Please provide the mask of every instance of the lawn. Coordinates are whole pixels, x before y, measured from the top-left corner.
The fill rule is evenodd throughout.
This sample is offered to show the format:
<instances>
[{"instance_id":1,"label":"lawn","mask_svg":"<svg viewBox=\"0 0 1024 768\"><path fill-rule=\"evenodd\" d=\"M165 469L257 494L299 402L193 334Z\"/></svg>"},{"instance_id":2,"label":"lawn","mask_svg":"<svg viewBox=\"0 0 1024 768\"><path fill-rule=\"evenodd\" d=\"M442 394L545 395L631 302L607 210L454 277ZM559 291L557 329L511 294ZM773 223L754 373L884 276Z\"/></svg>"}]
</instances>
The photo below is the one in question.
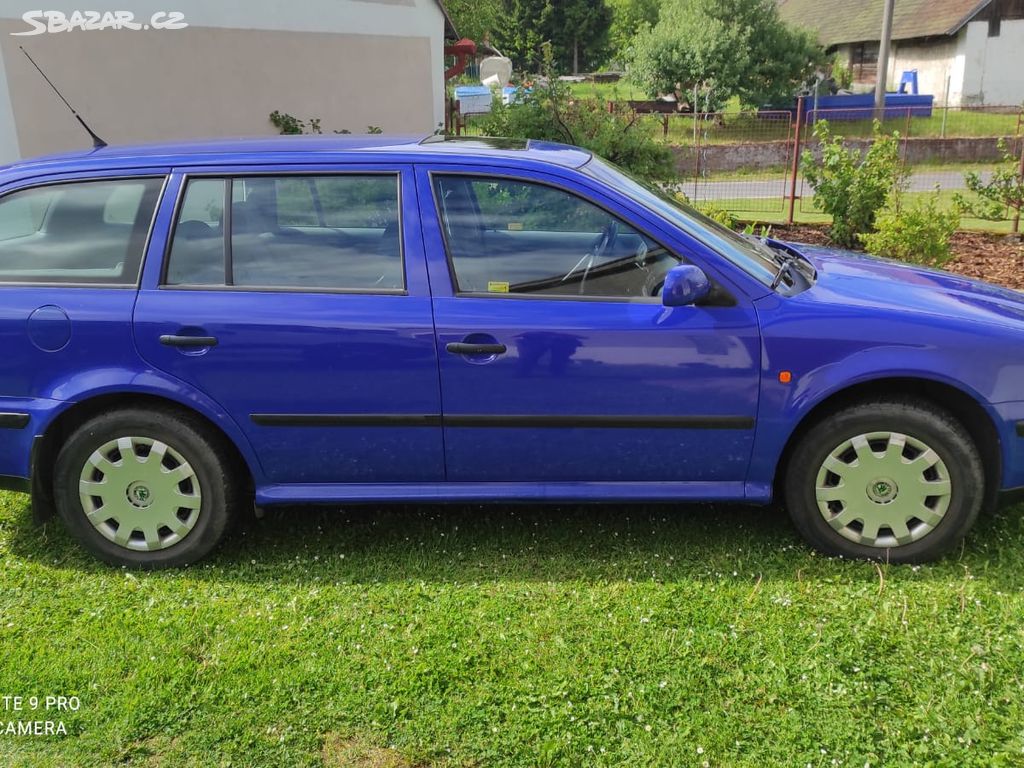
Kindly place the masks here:
<instances>
[{"instance_id":1,"label":"lawn","mask_svg":"<svg viewBox=\"0 0 1024 768\"><path fill-rule=\"evenodd\" d=\"M1024 508L984 517L963 549L934 566L892 567L824 558L804 549L780 511L737 507L401 508L278 512L245 527L208 563L183 571L143 575L104 567L83 554L56 524L34 528L23 496L0 495L0 695L78 695L82 708L63 717L67 737L0 736L0 763L6 766L314 766L510 766L1021 765L1024 751Z\"/></svg>"},{"instance_id":2,"label":"lawn","mask_svg":"<svg viewBox=\"0 0 1024 768\"><path fill-rule=\"evenodd\" d=\"M780 193L778 197L764 198L745 198L741 197L710 200L706 202L730 211L743 221L755 221L759 223L779 223L787 221L788 211L788 200L783 200ZM805 188L806 199L797 199L794 211L794 222L822 224L831 222L831 217L815 209L812 201L813 193L809 188ZM966 217L962 217L960 229L968 231L992 232L1009 234L1013 223L1010 219L995 221ZM917 201L924 201L933 193L927 192L906 192L902 197L904 204L912 205ZM954 191L944 190L939 193L939 205L941 209L951 209L954 205ZM681 183L681 189L689 195L693 192L693 180Z\"/></svg>"}]
</instances>

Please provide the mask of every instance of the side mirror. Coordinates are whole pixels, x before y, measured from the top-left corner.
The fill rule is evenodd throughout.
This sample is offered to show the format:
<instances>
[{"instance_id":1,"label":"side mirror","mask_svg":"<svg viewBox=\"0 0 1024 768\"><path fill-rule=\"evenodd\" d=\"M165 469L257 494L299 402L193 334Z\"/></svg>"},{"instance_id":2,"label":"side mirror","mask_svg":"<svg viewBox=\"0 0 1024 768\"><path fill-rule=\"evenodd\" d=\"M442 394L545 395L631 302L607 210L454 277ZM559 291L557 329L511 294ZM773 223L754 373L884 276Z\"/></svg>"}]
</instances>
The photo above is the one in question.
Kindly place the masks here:
<instances>
[{"instance_id":1,"label":"side mirror","mask_svg":"<svg viewBox=\"0 0 1024 768\"><path fill-rule=\"evenodd\" d=\"M708 295L711 289L710 281L704 272L697 266L690 264L680 264L669 270L665 277L662 292L662 302L664 306L672 307L693 305Z\"/></svg>"}]
</instances>

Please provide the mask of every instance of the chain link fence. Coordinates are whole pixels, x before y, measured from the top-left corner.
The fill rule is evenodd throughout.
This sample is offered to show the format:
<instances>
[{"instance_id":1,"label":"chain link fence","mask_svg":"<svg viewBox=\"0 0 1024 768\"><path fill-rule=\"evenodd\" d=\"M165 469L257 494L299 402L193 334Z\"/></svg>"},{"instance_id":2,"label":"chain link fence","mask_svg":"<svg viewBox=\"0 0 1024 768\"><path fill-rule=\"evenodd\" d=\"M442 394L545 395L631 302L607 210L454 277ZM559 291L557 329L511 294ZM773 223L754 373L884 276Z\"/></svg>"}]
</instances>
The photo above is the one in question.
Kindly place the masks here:
<instances>
[{"instance_id":1,"label":"chain link fence","mask_svg":"<svg viewBox=\"0 0 1024 768\"><path fill-rule=\"evenodd\" d=\"M954 108L909 107L904 109L888 107L879 123L882 134L898 133L900 140L900 154L907 176L906 202L937 192L941 207L953 207L957 192L969 199L974 195L967 190L965 175L969 172L977 173L983 181L988 181L995 169L1005 164L1003 146L1019 165L1024 151L1024 118L1020 107L992 107ZM873 119L862 114L866 110L816 110L810 109L801 130L801 146L815 152L814 128L817 121L828 120L832 134L844 137L848 146L867 150L873 134ZM1009 231L1014 227L1013 212L1007 209L1003 219L995 222L964 216L960 222L963 228ZM798 212L807 215L818 213L813 204L813 190L801 176L798 185Z\"/></svg>"},{"instance_id":2,"label":"chain link fence","mask_svg":"<svg viewBox=\"0 0 1024 768\"><path fill-rule=\"evenodd\" d=\"M741 218L767 222L827 220L813 205L813 191L800 172L800 157L805 150L816 153L815 124L828 120L833 135L842 136L850 147L866 150L873 137L874 111L871 107L816 109L808 102L799 116L795 110L768 110L703 113L679 112L673 102L632 101L607 103L607 110L627 113L636 128L669 145L675 155L678 180L676 187L697 204L721 207ZM971 171L986 181L1004 161L1001 145L1020 163L1024 163L1024 117L1021 106L961 107L887 106L879 120L882 133L899 132L901 157L908 174L907 201L939 190L940 205L952 208L956 192L970 198L964 176ZM1007 210L1004 219L995 222L963 216L963 228L1016 232L1012 211ZM475 134L472 118L465 117L460 126L460 133Z\"/></svg>"}]
</instances>

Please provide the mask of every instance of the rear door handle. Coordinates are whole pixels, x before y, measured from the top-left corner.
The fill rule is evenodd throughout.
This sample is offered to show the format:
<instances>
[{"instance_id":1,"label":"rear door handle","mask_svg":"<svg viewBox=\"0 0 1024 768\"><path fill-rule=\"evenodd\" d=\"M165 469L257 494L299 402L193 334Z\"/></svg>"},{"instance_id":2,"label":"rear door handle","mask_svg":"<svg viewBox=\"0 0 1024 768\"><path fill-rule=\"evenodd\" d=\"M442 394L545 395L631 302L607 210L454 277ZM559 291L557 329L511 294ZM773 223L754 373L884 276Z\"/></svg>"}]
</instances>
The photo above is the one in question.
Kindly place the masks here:
<instances>
[{"instance_id":1,"label":"rear door handle","mask_svg":"<svg viewBox=\"0 0 1024 768\"><path fill-rule=\"evenodd\" d=\"M218 341L217 337L207 336L167 335L161 335L159 339L160 343L167 346L188 348L211 347L218 345Z\"/></svg>"},{"instance_id":2,"label":"rear door handle","mask_svg":"<svg viewBox=\"0 0 1024 768\"><path fill-rule=\"evenodd\" d=\"M507 349L506 344L496 343L481 343L451 342L446 345L446 349L449 353L463 355L494 355L506 353Z\"/></svg>"}]
</instances>

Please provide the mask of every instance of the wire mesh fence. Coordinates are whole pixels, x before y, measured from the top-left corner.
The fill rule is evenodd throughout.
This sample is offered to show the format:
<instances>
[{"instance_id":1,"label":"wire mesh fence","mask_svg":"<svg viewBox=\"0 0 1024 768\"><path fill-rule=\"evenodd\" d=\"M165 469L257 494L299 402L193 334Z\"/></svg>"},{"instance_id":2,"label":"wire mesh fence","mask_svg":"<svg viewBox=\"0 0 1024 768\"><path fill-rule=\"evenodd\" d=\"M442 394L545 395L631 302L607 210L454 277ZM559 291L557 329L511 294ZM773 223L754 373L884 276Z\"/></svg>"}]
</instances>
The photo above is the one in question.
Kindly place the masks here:
<instances>
[{"instance_id":1,"label":"wire mesh fence","mask_svg":"<svg viewBox=\"0 0 1024 768\"><path fill-rule=\"evenodd\" d=\"M693 202L750 214L782 215L790 189L793 170L795 126L793 113L785 110L778 111L653 114L641 112L634 107L632 111L637 124L656 133L660 127L660 138L673 146L680 187Z\"/></svg>"},{"instance_id":2,"label":"wire mesh fence","mask_svg":"<svg viewBox=\"0 0 1024 768\"><path fill-rule=\"evenodd\" d=\"M635 128L672 147L678 178L675 188L684 192L693 203L727 209L742 218L784 222L792 215L801 220L826 220L813 203L813 191L800 172L801 154L818 152L814 126L827 120L834 136L842 136L847 146L866 151L872 140L876 116L882 134L899 133L901 159L908 174L907 202L937 190L941 207L954 207L956 194L971 200L965 176L974 172L985 182L1005 161L1006 152L1019 164L1024 161L1024 114L1020 106L956 107L887 107L879 115L870 107L815 109L809 102L798 117L796 109L697 113L677 111L675 103L651 101L607 102L606 109L628 115ZM1008 209L998 222L963 215L963 228L1012 231L1014 211ZM462 116L459 133L479 135L479 116Z\"/></svg>"},{"instance_id":3,"label":"wire mesh fence","mask_svg":"<svg viewBox=\"0 0 1024 768\"><path fill-rule=\"evenodd\" d=\"M926 195L937 194L941 209L955 207L957 194L969 200L978 197L967 190L966 175L974 172L985 182L999 166L1006 164L1006 154L1011 157L1011 164L1019 164L1024 148L1024 118L1020 107L995 107L929 107L887 108L878 122L881 134L899 133L901 161L907 174L907 186L903 202L910 203ZM815 124L828 120L832 135L842 136L849 147L866 151L872 141L874 117L871 109L844 109L815 110L811 108L807 113L801 132L801 147L815 154L817 142L814 137ZM1013 226L1013 211L1006 209L1002 218L996 221L976 218L967 214L962 216L961 226L965 228L1009 231ZM798 212L807 215L818 213L813 202L813 190L801 175L798 186Z\"/></svg>"}]
</instances>

